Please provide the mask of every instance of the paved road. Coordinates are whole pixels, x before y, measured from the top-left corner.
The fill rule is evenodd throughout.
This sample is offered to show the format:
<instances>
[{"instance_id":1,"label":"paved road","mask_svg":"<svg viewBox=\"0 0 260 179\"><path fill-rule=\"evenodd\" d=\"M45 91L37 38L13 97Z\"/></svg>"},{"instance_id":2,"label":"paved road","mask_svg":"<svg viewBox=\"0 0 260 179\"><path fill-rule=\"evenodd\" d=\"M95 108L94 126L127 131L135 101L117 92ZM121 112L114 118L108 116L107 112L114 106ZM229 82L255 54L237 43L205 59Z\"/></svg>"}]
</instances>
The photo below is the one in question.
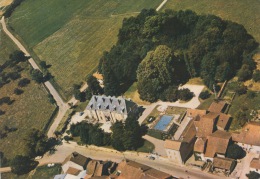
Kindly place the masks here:
<instances>
[{"instance_id":1,"label":"paved road","mask_svg":"<svg viewBox=\"0 0 260 179\"><path fill-rule=\"evenodd\" d=\"M71 103L74 105L79 101L74 98L76 97L72 97L64 107L59 110L58 114L54 120L48 132L47 131L47 135L50 139L50 137L54 137L54 133L56 130L59 124L69 108L70 108L68 104ZM88 86L86 82L81 88L80 91L84 91Z\"/></svg>"},{"instance_id":2,"label":"paved road","mask_svg":"<svg viewBox=\"0 0 260 179\"><path fill-rule=\"evenodd\" d=\"M96 160L110 160L115 162L119 162L125 158L144 164L170 174L174 176L181 177L185 179L219 179L219 177L202 171L189 168L181 166L178 166L173 163L162 157L155 160L149 160L146 156L149 154L143 153L131 152L127 151L122 153L115 150L99 147L91 146L87 147L83 146L79 146L73 142L68 143L64 142L63 145L56 147L57 150L55 154L51 155L46 154L39 162L39 165L45 165L49 163L59 163L63 162L65 158L73 152L76 151L81 154ZM9 172L11 171L10 166L5 168L0 168L0 173ZM189 172L184 172L187 170ZM225 177L220 177L223 178Z\"/></svg>"},{"instance_id":3,"label":"paved road","mask_svg":"<svg viewBox=\"0 0 260 179\"><path fill-rule=\"evenodd\" d=\"M79 146L75 143L69 143L71 144L65 143L62 145L57 147L57 150L55 154L50 156L46 155L39 161L41 163L38 165L43 165L49 163L60 163L70 154L75 151L81 154L94 159L101 160L110 160L115 162L119 162L125 158L135 161L139 162L175 176L182 177L185 179L189 178L192 179L218 179L219 177L200 171L201 170L188 169L181 166L173 165L175 164L163 158L161 158L154 160L149 160L146 156L148 155L143 153L130 152L126 152L122 153L114 150L98 147L91 146L89 147ZM0 172L4 172L4 168L0 168ZM189 172L185 172L186 169Z\"/></svg>"}]
</instances>

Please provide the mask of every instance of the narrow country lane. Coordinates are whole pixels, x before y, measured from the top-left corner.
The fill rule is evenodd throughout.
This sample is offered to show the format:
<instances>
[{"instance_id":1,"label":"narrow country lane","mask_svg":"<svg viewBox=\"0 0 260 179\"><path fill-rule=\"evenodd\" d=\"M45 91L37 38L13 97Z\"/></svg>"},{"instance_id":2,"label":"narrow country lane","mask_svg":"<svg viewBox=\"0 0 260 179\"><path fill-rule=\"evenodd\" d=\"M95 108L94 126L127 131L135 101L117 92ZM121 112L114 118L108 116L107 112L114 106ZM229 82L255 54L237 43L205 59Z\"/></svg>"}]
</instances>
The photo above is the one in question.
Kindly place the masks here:
<instances>
[{"instance_id":1,"label":"narrow country lane","mask_svg":"<svg viewBox=\"0 0 260 179\"><path fill-rule=\"evenodd\" d=\"M164 0L156 9L156 11L158 11L165 5L168 0Z\"/></svg>"},{"instance_id":2,"label":"narrow country lane","mask_svg":"<svg viewBox=\"0 0 260 179\"><path fill-rule=\"evenodd\" d=\"M7 28L6 25L4 15L1 19L1 23L3 28L3 30L12 40L17 46L26 56L31 57L29 53L25 48L11 33ZM60 109L66 107L67 104L65 103L64 102L56 90L49 81L48 81L44 83L54 98L56 102ZM39 69L38 65L36 63L33 59L34 58L31 58L28 60L31 66L35 69Z\"/></svg>"}]
</instances>

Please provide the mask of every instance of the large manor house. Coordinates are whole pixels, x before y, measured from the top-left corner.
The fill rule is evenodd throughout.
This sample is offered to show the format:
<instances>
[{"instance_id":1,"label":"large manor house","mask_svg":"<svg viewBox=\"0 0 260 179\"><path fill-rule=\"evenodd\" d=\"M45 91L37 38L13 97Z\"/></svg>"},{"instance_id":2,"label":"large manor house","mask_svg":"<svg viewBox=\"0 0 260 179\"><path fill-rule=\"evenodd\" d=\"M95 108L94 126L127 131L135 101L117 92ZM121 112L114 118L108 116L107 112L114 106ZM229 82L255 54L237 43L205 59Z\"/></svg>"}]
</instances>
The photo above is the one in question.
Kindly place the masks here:
<instances>
[{"instance_id":1,"label":"large manor house","mask_svg":"<svg viewBox=\"0 0 260 179\"><path fill-rule=\"evenodd\" d=\"M113 123L117 121L122 121L124 122L127 117L132 114L138 115L138 107L135 103L130 100L126 100L125 98L121 97L116 98L116 97L105 96L101 96L93 95L85 110L87 114L88 117L96 120L100 123L104 123L110 121Z\"/></svg>"}]
</instances>

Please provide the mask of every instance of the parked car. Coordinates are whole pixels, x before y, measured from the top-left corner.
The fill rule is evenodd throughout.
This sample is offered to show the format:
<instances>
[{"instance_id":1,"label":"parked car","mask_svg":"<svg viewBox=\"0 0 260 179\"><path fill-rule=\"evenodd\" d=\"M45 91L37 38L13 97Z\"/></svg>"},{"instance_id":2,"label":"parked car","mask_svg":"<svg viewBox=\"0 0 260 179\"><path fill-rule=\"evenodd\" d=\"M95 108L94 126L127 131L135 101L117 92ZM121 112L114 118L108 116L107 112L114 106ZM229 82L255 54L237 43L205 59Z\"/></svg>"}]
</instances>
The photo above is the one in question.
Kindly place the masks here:
<instances>
[{"instance_id":1,"label":"parked car","mask_svg":"<svg viewBox=\"0 0 260 179\"><path fill-rule=\"evenodd\" d=\"M154 121L155 119L155 117L153 116L149 116L148 122L150 123Z\"/></svg>"},{"instance_id":2,"label":"parked car","mask_svg":"<svg viewBox=\"0 0 260 179\"><path fill-rule=\"evenodd\" d=\"M56 164L53 163L51 163L46 166L51 167L52 167Z\"/></svg>"},{"instance_id":3,"label":"parked car","mask_svg":"<svg viewBox=\"0 0 260 179\"><path fill-rule=\"evenodd\" d=\"M42 156L39 156L35 157L35 160L38 160L42 158Z\"/></svg>"},{"instance_id":4,"label":"parked car","mask_svg":"<svg viewBox=\"0 0 260 179\"><path fill-rule=\"evenodd\" d=\"M79 114L81 117L84 113L85 112L80 112Z\"/></svg>"},{"instance_id":5,"label":"parked car","mask_svg":"<svg viewBox=\"0 0 260 179\"><path fill-rule=\"evenodd\" d=\"M151 156L148 158L151 160L155 160L155 157Z\"/></svg>"}]
</instances>

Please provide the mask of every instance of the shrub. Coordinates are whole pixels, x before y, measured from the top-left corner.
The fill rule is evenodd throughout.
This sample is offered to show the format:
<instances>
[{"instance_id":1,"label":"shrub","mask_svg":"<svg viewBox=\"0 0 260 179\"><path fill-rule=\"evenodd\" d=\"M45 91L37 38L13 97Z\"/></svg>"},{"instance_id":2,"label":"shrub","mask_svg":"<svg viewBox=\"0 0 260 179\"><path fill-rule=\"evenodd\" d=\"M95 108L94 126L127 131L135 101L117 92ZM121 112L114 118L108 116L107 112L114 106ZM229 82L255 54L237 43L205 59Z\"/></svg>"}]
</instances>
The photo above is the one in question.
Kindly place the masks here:
<instances>
[{"instance_id":1,"label":"shrub","mask_svg":"<svg viewBox=\"0 0 260 179\"><path fill-rule=\"evenodd\" d=\"M247 87L243 85L241 85L236 89L236 93L239 95L242 95L247 93Z\"/></svg>"},{"instance_id":2,"label":"shrub","mask_svg":"<svg viewBox=\"0 0 260 179\"><path fill-rule=\"evenodd\" d=\"M187 101L193 98L194 95L195 94L188 89L186 88L182 89L181 88L178 92L178 97L180 100Z\"/></svg>"},{"instance_id":3,"label":"shrub","mask_svg":"<svg viewBox=\"0 0 260 179\"><path fill-rule=\"evenodd\" d=\"M256 82L260 82L260 70L256 70L254 74L253 75L253 80Z\"/></svg>"},{"instance_id":4,"label":"shrub","mask_svg":"<svg viewBox=\"0 0 260 179\"><path fill-rule=\"evenodd\" d=\"M7 74L10 79L15 80L21 77L21 75L17 72L11 72Z\"/></svg>"},{"instance_id":5,"label":"shrub","mask_svg":"<svg viewBox=\"0 0 260 179\"><path fill-rule=\"evenodd\" d=\"M204 91L200 93L199 98L203 99L204 100L210 97L211 93L210 95L209 91Z\"/></svg>"},{"instance_id":6,"label":"shrub","mask_svg":"<svg viewBox=\"0 0 260 179\"><path fill-rule=\"evenodd\" d=\"M15 88L14 90L14 94L19 95L23 93L24 91L18 88Z\"/></svg>"},{"instance_id":7,"label":"shrub","mask_svg":"<svg viewBox=\"0 0 260 179\"><path fill-rule=\"evenodd\" d=\"M19 88L20 87L24 87L28 85L30 82L31 81L27 78L25 78L21 79L18 83Z\"/></svg>"},{"instance_id":8,"label":"shrub","mask_svg":"<svg viewBox=\"0 0 260 179\"><path fill-rule=\"evenodd\" d=\"M3 97L1 98L0 99L0 105L4 104L4 103L8 104L12 102L11 101L10 97Z\"/></svg>"},{"instance_id":9,"label":"shrub","mask_svg":"<svg viewBox=\"0 0 260 179\"><path fill-rule=\"evenodd\" d=\"M0 116L5 114L5 112L1 110L0 111ZM1 137L0 136L0 138L1 138Z\"/></svg>"},{"instance_id":10,"label":"shrub","mask_svg":"<svg viewBox=\"0 0 260 179\"><path fill-rule=\"evenodd\" d=\"M44 80L43 74L40 70L36 69L33 69L31 72L32 79L36 81L37 83L41 83L45 81Z\"/></svg>"},{"instance_id":11,"label":"shrub","mask_svg":"<svg viewBox=\"0 0 260 179\"><path fill-rule=\"evenodd\" d=\"M238 78L238 81L245 81L251 78L252 76L252 71L247 64L244 64L238 72L237 74Z\"/></svg>"},{"instance_id":12,"label":"shrub","mask_svg":"<svg viewBox=\"0 0 260 179\"><path fill-rule=\"evenodd\" d=\"M249 91L251 90L247 91L247 98L252 99L255 97L256 97L256 93L253 91Z\"/></svg>"}]
</instances>

